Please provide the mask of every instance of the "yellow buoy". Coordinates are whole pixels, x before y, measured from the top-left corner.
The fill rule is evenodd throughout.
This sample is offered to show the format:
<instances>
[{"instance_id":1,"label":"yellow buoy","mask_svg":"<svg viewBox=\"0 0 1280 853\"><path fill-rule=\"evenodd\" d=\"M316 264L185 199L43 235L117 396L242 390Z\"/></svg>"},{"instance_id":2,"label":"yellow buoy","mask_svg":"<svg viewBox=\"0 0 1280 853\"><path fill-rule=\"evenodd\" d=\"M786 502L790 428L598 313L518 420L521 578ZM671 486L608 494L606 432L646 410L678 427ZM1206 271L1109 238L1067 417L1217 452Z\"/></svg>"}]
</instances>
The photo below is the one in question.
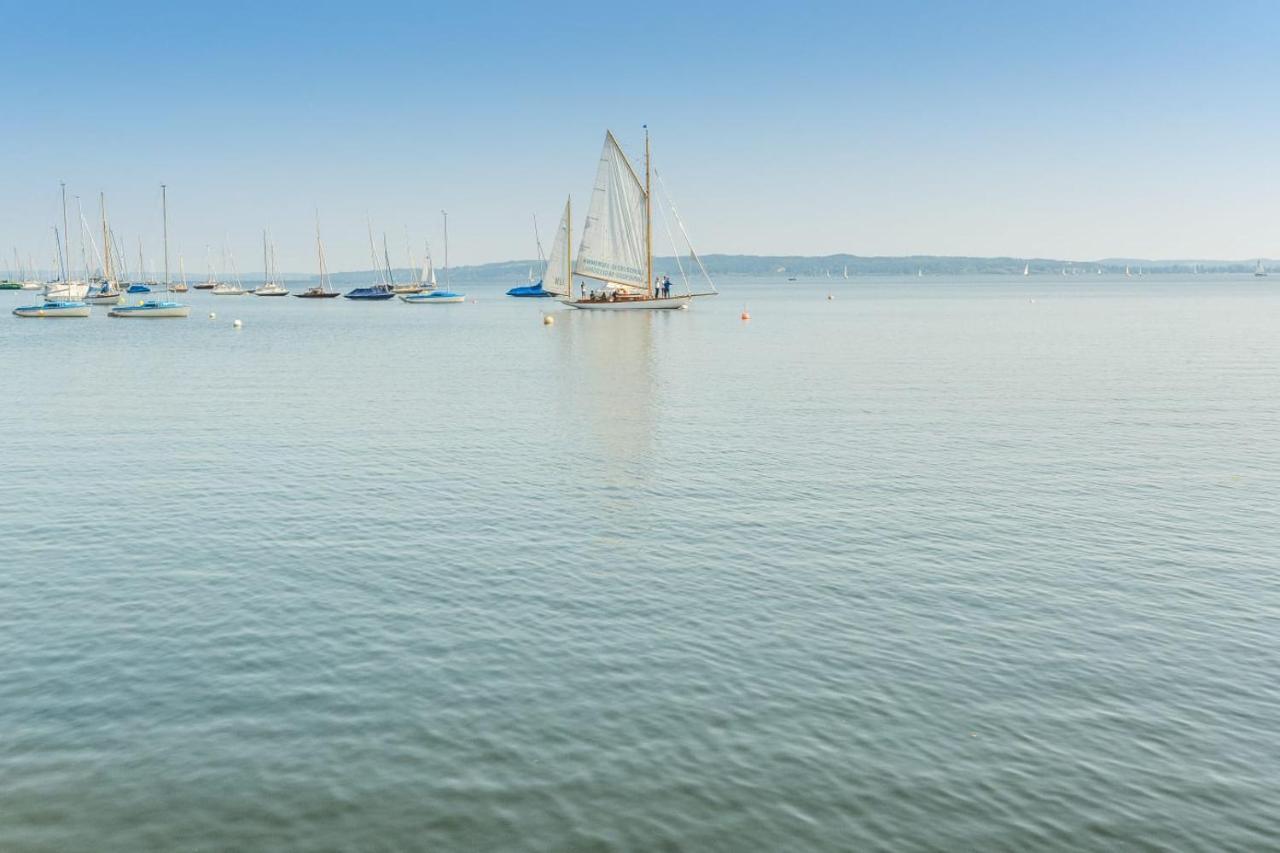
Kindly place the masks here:
<instances>
[{"instance_id":1,"label":"yellow buoy","mask_svg":"<svg viewBox=\"0 0 1280 853\"><path fill-rule=\"evenodd\" d=\"M542 321L544 325L552 325L554 322L554 317L548 314L544 314Z\"/></svg>"}]
</instances>

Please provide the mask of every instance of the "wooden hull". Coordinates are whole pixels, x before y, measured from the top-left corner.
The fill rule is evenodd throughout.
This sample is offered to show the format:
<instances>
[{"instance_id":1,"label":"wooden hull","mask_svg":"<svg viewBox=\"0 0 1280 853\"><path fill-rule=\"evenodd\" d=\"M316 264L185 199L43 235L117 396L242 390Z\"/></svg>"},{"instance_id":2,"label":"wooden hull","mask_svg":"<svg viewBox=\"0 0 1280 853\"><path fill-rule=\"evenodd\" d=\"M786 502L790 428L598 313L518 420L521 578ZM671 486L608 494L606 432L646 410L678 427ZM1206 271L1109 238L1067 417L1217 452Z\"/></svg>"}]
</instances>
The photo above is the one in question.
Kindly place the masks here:
<instances>
[{"instance_id":1,"label":"wooden hull","mask_svg":"<svg viewBox=\"0 0 1280 853\"><path fill-rule=\"evenodd\" d=\"M612 301L588 301L564 299L558 300L564 305L583 310L626 311L679 310L687 308L691 302L693 297L689 296L677 296L677 297L646 299L628 299Z\"/></svg>"}]
</instances>

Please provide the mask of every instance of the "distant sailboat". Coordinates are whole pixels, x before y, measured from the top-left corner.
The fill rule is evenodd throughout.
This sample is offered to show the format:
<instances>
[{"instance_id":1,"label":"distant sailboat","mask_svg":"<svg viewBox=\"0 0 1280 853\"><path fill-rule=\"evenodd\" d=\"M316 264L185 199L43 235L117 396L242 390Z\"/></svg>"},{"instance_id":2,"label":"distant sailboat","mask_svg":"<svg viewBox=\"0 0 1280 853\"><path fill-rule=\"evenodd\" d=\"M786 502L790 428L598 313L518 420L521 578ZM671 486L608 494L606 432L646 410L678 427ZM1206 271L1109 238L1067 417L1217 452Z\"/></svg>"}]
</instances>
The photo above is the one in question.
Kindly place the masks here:
<instances>
[{"instance_id":1,"label":"distant sailboat","mask_svg":"<svg viewBox=\"0 0 1280 853\"><path fill-rule=\"evenodd\" d=\"M843 277L846 281L849 278L848 269L847 265L845 265L843 271Z\"/></svg>"},{"instance_id":2,"label":"distant sailboat","mask_svg":"<svg viewBox=\"0 0 1280 853\"><path fill-rule=\"evenodd\" d=\"M539 264L543 268L542 277L535 281L533 267L529 269L527 285L513 287L506 291L506 295L514 297L534 298L549 297L555 295L544 289L543 285L546 275L545 271L546 261L543 255L543 250L538 233L537 222L535 213L534 222L535 240Z\"/></svg>"},{"instance_id":3,"label":"distant sailboat","mask_svg":"<svg viewBox=\"0 0 1280 853\"><path fill-rule=\"evenodd\" d=\"M1125 265L1125 271L1124 273L1125 277L1132 277L1131 274L1129 265Z\"/></svg>"},{"instance_id":4,"label":"distant sailboat","mask_svg":"<svg viewBox=\"0 0 1280 853\"><path fill-rule=\"evenodd\" d=\"M381 265L378 260L373 240L371 222L367 222L370 255L374 268L378 272L379 282L373 285L355 288L344 294L344 298L361 301L383 301L391 299L396 296L390 283L386 282L386 277Z\"/></svg>"},{"instance_id":5,"label":"distant sailboat","mask_svg":"<svg viewBox=\"0 0 1280 853\"><path fill-rule=\"evenodd\" d=\"M317 210L316 223L316 242L318 258L319 284L300 293L292 294L298 298L321 299L333 298L340 295L338 291L332 289L330 285L320 233L319 219Z\"/></svg>"},{"instance_id":6,"label":"distant sailboat","mask_svg":"<svg viewBox=\"0 0 1280 853\"><path fill-rule=\"evenodd\" d=\"M215 277L211 257L211 252L209 246L206 246L206 258L208 270L208 276L206 281L194 285L194 288L200 290L212 290L219 284ZM224 254L224 262L225 260L225 252Z\"/></svg>"},{"instance_id":7,"label":"distant sailboat","mask_svg":"<svg viewBox=\"0 0 1280 853\"><path fill-rule=\"evenodd\" d=\"M116 306L109 312L109 316L120 318L185 318L189 316L190 307L174 301L152 299L133 306ZM167 289L170 284L168 261L167 220L167 195L166 186L161 184L164 237L164 283Z\"/></svg>"},{"instance_id":8,"label":"distant sailboat","mask_svg":"<svg viewBox=\"0 0 1280 853\"><path fill-rule=\"evenodd\" d=\"M1029 267L1029 263L1024 266L1023 277L1029 276L1030 272Z\"/></svg>"},{"instance_id":9,"label":"distant sailboat","mask_svg":"<svg viewBox=\"0 0 1280 853\"><path fill-rule=\"evenodd\" d=\"M264 228L263 238L264 283L252 291L255 296L266 297L281 297L289 295L289 290L280 285L276 278L273 247L269 252L269 244L267 232Z\"/></svg>"},{"instance_id":10,"label":"distant sailboat","mask_svg":"<svg viewBox=\"0 0 1280 853\"><path fill-rule=\"evenodd\" d=\"M399 296L401 300L408 304L453 304L465 302L465 294L453 293L449 288L450 280L448 258L448 245L447 212L442 211L444 234L444 254L445 290L432 289L425 292Z\"/></svg>"},{"instance_id":11,"label":"distant sailboat","mask_svg":"<svg viewBox=\"0 0 1280 853\"><path fill-rule=\"evenodd\" d=\"M1253 275L1256 277L1266 277L1268 274L1263 265L1263 264L1260 258L1256 264Z\"/></svg>"},{"instance_id":12,"label":"distant sailboat","mask_svg":"<svg viewBox=\"0 0 1280 853\"><path fill-rule=\"evenodd\" d=\"M114 305L121 301L123 294L119 287L114 271L110 237L105 206L105 195L100 193L100 210L102 222L104 244L102 274L102 278L86 295L84 301L94 304Z\"/></svg>"}]
</instances>

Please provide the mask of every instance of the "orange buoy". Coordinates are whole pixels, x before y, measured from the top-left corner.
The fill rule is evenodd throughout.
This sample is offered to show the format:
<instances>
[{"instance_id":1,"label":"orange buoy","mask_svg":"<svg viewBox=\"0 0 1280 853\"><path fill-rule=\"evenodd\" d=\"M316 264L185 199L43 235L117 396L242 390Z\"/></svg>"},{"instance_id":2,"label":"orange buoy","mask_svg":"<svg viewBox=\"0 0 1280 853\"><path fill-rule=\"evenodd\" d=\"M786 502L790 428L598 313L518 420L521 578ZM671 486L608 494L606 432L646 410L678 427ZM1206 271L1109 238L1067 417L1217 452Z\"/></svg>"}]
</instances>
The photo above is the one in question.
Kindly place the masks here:
<instances>
[{"instance_id":1,"label":"orange buoy","mask_svg":"<svg viewBox=\"0 0 1280 853\"><path fill-rule=\"evenodd\" d=\"M740 316L740 320L746 321L751 320L750 315L745 306Z\"/></svg>"}]
</instances>

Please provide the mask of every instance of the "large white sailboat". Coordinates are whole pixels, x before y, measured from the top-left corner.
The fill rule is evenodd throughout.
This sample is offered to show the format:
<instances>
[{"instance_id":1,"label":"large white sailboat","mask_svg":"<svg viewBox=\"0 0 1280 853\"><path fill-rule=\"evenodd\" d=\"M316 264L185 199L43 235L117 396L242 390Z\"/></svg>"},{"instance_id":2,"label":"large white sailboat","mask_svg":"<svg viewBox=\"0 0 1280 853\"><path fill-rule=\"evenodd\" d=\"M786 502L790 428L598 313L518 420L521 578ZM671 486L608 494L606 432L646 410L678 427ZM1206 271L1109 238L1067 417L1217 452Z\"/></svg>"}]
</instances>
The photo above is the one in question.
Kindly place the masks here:
<instances>
[{"instance_id":1,"label":"large white sailboat","mask_svg":"<svg viewBox=\"0 0 1280 853\"><path fill-rule=\"evenodd\" d=\"M688 293L670 296L669 285L660 292L655 285L653 258L651 158L649 136L646 127L644 177L642 181L611 132L607 131L582 237L572 269L574 275L601 283L602 287L587 295L583 284L577 299L571 291L560 302L575 308L587 310L675 310L687 308L694 297L716 295L714 287L707 293ZM690 247L690 254L710 284L709 277Z\"/></svg>"}]
</instances>

